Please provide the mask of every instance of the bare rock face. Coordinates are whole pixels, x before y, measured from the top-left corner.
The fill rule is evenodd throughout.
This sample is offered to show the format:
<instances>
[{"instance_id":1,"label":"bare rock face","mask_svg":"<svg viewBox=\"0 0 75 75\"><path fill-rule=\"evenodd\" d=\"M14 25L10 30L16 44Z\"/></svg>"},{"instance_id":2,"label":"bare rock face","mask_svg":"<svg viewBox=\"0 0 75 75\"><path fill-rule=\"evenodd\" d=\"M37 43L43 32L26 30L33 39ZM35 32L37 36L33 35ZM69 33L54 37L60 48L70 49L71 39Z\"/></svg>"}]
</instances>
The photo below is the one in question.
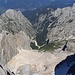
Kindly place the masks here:
<instances>
[{"instance_id":1,"label":"bare rock face","mask_svg":"<svg viewBox=\"0 0 75 75\"><path fill-rule=\"evenodd\" d=\"M27 35L31 37L34 36L35 36L35 31L33 31L32 25L29 20L25 17L24 17L20 11L17 11L11 9L7 10L3 15L2 14L0 18L1 22L0 20L1 25L0 26L1 26L0 30L5 30L12 33L13 34L18 33L20 31L24 31ZM3 23L3 24L2 25L2 23Z\"/></svg>"},{"instance_id":2,"label":"bare rock face","mask_svg":"<svg viewBox=\"0 0 75 75\"><path fill-rule=\"evenodd\" d=\"M38 73L37 72L35 68L35 70L31 70L31 69L30 65L22 65L24 66L20 66L17 70L16 75L42 75Z\"/></svg>"},{"instance_id":3,"label":"bare rock face","mask_svg":"<svg viewBox=\"0 0 75 75\"><path fill-rule=\"evenodd\" d=\"M1 50L0 51L1 55L0 53L1 56L0 56L2 60L2 63L6 64L12 57L18 53L19 53L19 50L16 48L22 48L26 50L31 50L30 43L30 38L22 31L18 33L14 35L13 35L9 33L8 35L4 35L1 40L0 45Z\"/></svg>"},{"instance_id":4,"label":"bare rock face","mask_svg":"<svg viewBox=\"0 0 75 75\"><path fill-rule=\"evenodd\" d=\"M49 38L50 42L58 40L59 41L64 40L68 40L68 50L72 50L75 51L74 49L75 49L74 47L75 43L74 44L75 36L75 4L71 7L67 7L60 9L59 8L52 13L56 18L56 20L55 20L53 25L52 26L54 27L50 28L52 27L48 27L48 32L47 37ZM51 25L50 24L50 26L51 26Z\"/></svg>"},{"instance_id":5,"label":"bare rock face","mask_svg":"<svg viewBox=\"0 0 75 75\"><path fill-rule=\"evenodd\" d=\"M51 28L53 29L49 28L48 27L49 32L48 33L48 38L51 40L60 40L60 39L64 40L71 39L69 38L74 37L75 27L75 15L74 8L75 10L75 5L71 6L73 7L67 7L60 9L55 10L54 12L54 16L57 17L56 22L54 24L55 27Z\"/></svg>"},{"instance_id":6,"label":"bare rock face","mask_svg":"<svg viewBox=\"0 0 75 75\"><path fill-rule=\"evenodd\" d=\"M0 75L14 75L14 72L11 72L8 68L3 66L3 64L2 66L0 62Z\"/></svg>"},{"instance_id":7,"label":"bare rock face","mask_svg":"<svg viewBox=\"0 0 75 75\"><path fill-rule=\"evenodd\" d=\"M58 9L54 12L53 11L54 16L58 17L59 16L62 14L62 10L60 8L56 8Z\"/></svg>"},{"instance_id":8,"label":"bare rock face","mask_svg":"<svg viewBox=\"0 0 75 75\"><path fill-rule=\"evenodd\" d=\"M34 23L34 27L37 31L36 39L38 44L41 45L44 43L48 32L47 27L48 29L49 24L51 24L55 19L54 15L52 14L51 14L53 10L50 8L46 8L48 9L42 9L36 14L37 16Z\"/></svg>"},{"instance_id":9,"label":"bare rock face","mask_svg":"<svg viewBox=\"0 0 75 75\"><path fill-rule=\"evenodd\" d=\"M2 68L0 68L0 75L6 75Z\"/></svg>"},{"instance_id":10,"label":"bare rock face","mask_svg":"<svg viewBox=\"0 0 75 75\"><path fill-rule=\"evenodd\" d=\"M32 25L29 20L25 17L24 17L20 11L17 11L10 9L8 10L3 14L0 16L0 59L2 64L4 65L14 56L18 53L21 52L17 49L20 48L27 50L31 50L30 43L30 39L33 37L35 37L35 32L32 27Z\"/></svg>"},{"instance_id":11,"label":"bare rock face","mask_svg":"<svg viewBox=\"0 0 75 75\"><path fill-rule=\"evenodd\" d=\"M15 75L30 75L30 70L29 65L24 65L20 67L19 67L17 71L17 74Z\"/></svg>"},{"instance_id":12,"label":"bare rock face","mask_svg":"<svg viewBox=\"0 0 75 75\"><path fill-rule=\"evenodd\" d=\"M57 10L53 11L55 10L48 10L48 12L44 13L46 12L43 12L39 15L38 16L36 19L36 23L33 25L35 26L37 31L38 31L36 39L39 45L44 44L46 42L46 38L47 40L48 38L50 43L56 41L56 40L59 41L66 40L64 41L68 40L69 41L71 39L73 39L74 41L75 37L75 4L72 4L74 5L70 7L69 5L69 7L65 7L61 9L62 8L57 8ZM74 48L71 44L74 42L70 41L69 44L70 42L69 46L70 48L70 45ZM40 43L42 44L39 44Z\"/></svg>"}]
</instances>

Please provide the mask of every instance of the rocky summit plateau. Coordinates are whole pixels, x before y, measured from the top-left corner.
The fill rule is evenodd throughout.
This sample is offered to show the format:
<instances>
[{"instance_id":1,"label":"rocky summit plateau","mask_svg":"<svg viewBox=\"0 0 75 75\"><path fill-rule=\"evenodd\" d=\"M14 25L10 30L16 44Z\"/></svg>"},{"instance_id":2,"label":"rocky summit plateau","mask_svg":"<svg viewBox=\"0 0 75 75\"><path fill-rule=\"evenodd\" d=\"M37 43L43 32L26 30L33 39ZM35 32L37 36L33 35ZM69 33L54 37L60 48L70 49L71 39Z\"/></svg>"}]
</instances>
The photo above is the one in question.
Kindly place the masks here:
<instances>
[{"instance_id":1,"label":"rocky summit plateau","mask_svg":"<svg viewBox=\"0 0 75 75\"><path fill-rule=\"evenodd\" d=\"M75 69L75 33L75 4L72 5L74 6L70 6L62 8L58 8L55 10L51 8L49 8L41 9L38 13L37 11L36 16L34 16L31 18L35 17L35 20L31 20L27 17L24 16L21 11L18 11L13 9L9 9L3 13L0 17L0 75L74 75L75 73L72 69Z\"/></svg>"}]
</instances>

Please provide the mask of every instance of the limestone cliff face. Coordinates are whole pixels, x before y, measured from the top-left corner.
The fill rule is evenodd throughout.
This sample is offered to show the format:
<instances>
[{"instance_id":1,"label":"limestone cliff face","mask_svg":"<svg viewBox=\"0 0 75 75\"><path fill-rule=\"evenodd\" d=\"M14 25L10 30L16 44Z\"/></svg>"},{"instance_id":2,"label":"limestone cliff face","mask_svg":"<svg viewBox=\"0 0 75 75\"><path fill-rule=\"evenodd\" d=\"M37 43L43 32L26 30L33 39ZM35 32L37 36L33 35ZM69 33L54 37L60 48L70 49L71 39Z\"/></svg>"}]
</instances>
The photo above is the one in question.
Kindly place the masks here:
<instances>
[{"instance_id":1,"label":"limestone cliff face","mask_svg":"<svg viewBox=\"0 0 75 75\"><path fill-rule=\"evenodd\" d=\"M61 9L62 8L58 8L55 10L50 10L48 7L45 12L44 10L43 12L39 14L40 13L35 14L37 15L37 17L34 24L34 29L36 26L37 34L36 39L39 45L41 45L45 43L47 38L48 40L49 38L49 42L53 42L57 40L58 41L66 40L64 41L68 40L69 41L68 44L71 49L71 46L74 50L74 46L75 34L75 4L72 4L74 5L70 7L69 5L69 7L65 7Z\"/></svg>"},{"instance_id":2,"label":"limestone cliff face","mask_svg":"<svg viewBox=\"0 0 75 75\"><path fill-rule=\"evenodd\" d=\"M68 40L68 49L71 50L75 51L74 48L75 50L74 44L75 46L75 40L74 42L75 38L75 5L74 3L72 7L66 7L61 9L59 8L53 12L51 13L56 17L56 21L55 19L52 29L51 27L48 27L48 34L47 35L51 43L52 40L53 41L58 40L59 41L64 40Z\"/></svg>"},{"instance_id":3,"label":"limestone cliff face","mask_svg":"<svg viewBox=\"0 0 75 75\"><path fill-rule=\"evenodd\" d=\"M57 17L56 22L54 24L55 27L51 28L53 29L49 28L48 27L49 33L48 31L48 36L50 39L51 40L61 40L59 39L64 40L70 39L74 37L75 37L75 4L71 7L66 7L61 9L59 8L53 12L54 16Z\"/></svg>"},{"instance_id":4,"label":"limestone cliff face","mask_svg":"<svg viewBox=\"0 0 75 75\"><path fill-rule=\"evenodd\" d=\"M1 25L0 30L5 30L14 34L19 32L20 31L24 31L27 35L31 37L34 36L35 36L35 31L33 31L32 25L29 20L25 17L24 17L20 11L17 11L10 9L8 10L3 14L0 16L0 27Z\"/></svg>"},{"instance_id":5,"label":"limestone cliff face","mask_svg":"<svg viewBox=\"0 0 75 75\"><path fill-rule=\"evenodd\" d=\"M18 53L19 53L19 52L18 48L22 48L26 50L31 50L30 43L30 39L25 33L21 31L22 32L16 33L18 34L13 35L9 33L8 35L3 35L3 36L0 43L0 56L2 60L2 63L6 64L12 57Z\"/></svg>"},{"instance_id":6,"label":"limestone cliff face","mask_svg":"<svg viewBox=\"0 0 75 75\"><path fill-rule=\"evenodd\" d=\"M50 8L47 8L39 10L39 12L37 12L36 16L37 16L35 20L33 25L36 30L37 30L37 34L36 39L39 45L43 44L45 41L48 31L47 29L50 23L51 24L55 19L55 18L51 12L54 10Z\"/></svg>"},{"instance_id":7,"label":"limestone cliff face","mask_svg":"<svg viewBox=\"0 0 75 75\"><path fill-rule=\"evenodd\" d=\"M49 8L45 9L44 11L39 14L40 13L35 14L37 15L34 25L34 27L36 27L37 32L38 30L37 36L37 40L39 37L39 35L43 37L40 38L43 38L45 37L46 40L46 33L47 35L50 40L50 41L60 39L64 40L62 39L67 39L71 37L72 36L74 36L75 32L75 5L74 3L72 7L68 6L70 7L65 7L61 9L62 8L58 8L55 10L53 10ZM43 39L39 40L41 41ZM42 9L41 10L42 12Z\"/></svg>"},{"instance_id":8,"label":"limestone cliff face","mask_svg":"<svg viewBox=\"0 0 75 75\"><path fill-rule=\"evenodd\" d=\"M65 41L68 40L68 44L67 45L68 45L68 50L70 50L71 51L72 50L72 51L75 51L75 4L72 7L66 7L61 9L59 7L57 10L54 11L51 11L51 10L47 9L49 11L43 14L41 14L37 17L37 19L34 25L34 28L36 27L36 30L37 30L37 37L35 36L36 32L35 32L35 29L32 28L32 25L27 18L22 15L22 13L20 11L11 10L11 9L8 10L4 14L0 16L0 60L1 60L1 64L5 65L5 64L7 64L9 60L9 65L8 66L11 66L11 68L13 72L13 69L15 70L15 67L19 69L17 69L17 73L18 71L21 71L19 72L19 75L22 73L26 72L25 73L28 73L28 75L29 75L30 72L30 69L29 69L30 67L29 65L31 64L31 62L32 62L32 64L34 63L35 64L38 63L38 62L35 63L34 61L33 58L35 59L35 62L37 59L34 58L37 58L38 57L38 61L40 61L39 63L41 62L42 64L44 60L47 59L46 56L43 57L44 59L42 60L42 58L39 60L39 57L38 56L41 56L41 54L38 55L36 53L33 53L31 54L32 51L29 53L29 51L27 53L26 52L24 53L24 50L31 50L30 43L31 42L31 38L35 38L36 37L38 43L40 41L41 44L43 44L44 42L48 42L46 40L47 37L49 40L50 44L51 42L55 42L56 41L57 42L58 41L58 43L56 43L57 45L55 45L55 46L58 46L60 44L60 42L64 41L63 42ZM48 59L49 63L50 64L50 62L51 62L50 68L49 68L49 72L51 68L51 65L52 65L52 67L55 67L56 64L54 65L54 64L52 65L53 62L55 62L57 59L55 60L56 54L53 60L53 55L52 55L52 58L51 58L51 55L49 54L48 58L50 56L50 58ZM59 57L62 53L59 53L58 51L56 52L58 56ZM36 74L34 74L32 73L33 75L36 75L37 74L37 71L35 71L33 70L33 71L31 70L32 72L36 72ZM16 55L18 56L16 58L11 58L14 57ZM46 69L47 67L45 67L45 65L43 65L43 69L44 69L44 66ZM21 53L22 52L22 54L19 55L18 53ZM21 65L25 65L24 67L22 66ZM53 44L53 48L54 48L54 44ZM51 58L51 60L49 61L49 59ZM64 45L65 43L61 44ZM62 56L63 59L64 55ZM20 67L17 66L20 65ZM47 75L47 74L44 74L44 75ZM53 62L50 61L52 60ZM38 14L36 14L37 16ZM24 63L23 61L25 61ZM17 64L15 64L17 62ZM26 66L25 64L27 64ZM39 65L37 64L37 66ZM59 53L59 56L58 53ZM67 54L64 54L67 55ZM61 59L58 59L61 60ZM38 52L38 53L40 53ZM35 56L37 56L35 57ZM26 61L26 60L28 60ZM47 61L47 60L45 62ZM30 62L30 61L32 61ZM29 64L28 63L29 62ZM48 64L46 63L46 64ZM51 70L51 71L53 71ZM49 74L51 74L49 73ZM59 48L59 47L58 47ZM23 51L22 51L23 50ZM65 52L64 52L65 53ZM18 54L18 55L17 54ZM48 54L47 55L48 55ZM66 57L66 56L65 57ZM19 57L20 57L20 58ZM11 59L12 59L12 60ZM11 60L11 61L10 61ZM15 60L15 61L14 61ZM22 60L22 61L21 61ZM42 60L42 61L41 61ZM12 64L12 65L11 65ZM14 66L13 66L14 65ZM15 66L16 65L16 66ZM13 67L14 67L14 68ZM39 68L38 68L39 69ZM23 70L24 69L24 70ZM39 75L40 75L40 74Z\"/></svg>"},{"instance_id":9,"label":"limestone cliff face","mask_svg":"<svg viewBox=\"0 0 75 75\"><path fill-rule=\"evenodd\" d=\"M24 17L20 11L17 11L10 9L8 10L3 14L0 16L0 58L1 62L3 65L7 63L10 59L18 53L19 53L19 52L18 48L22 48L26 50L31 50L30 43L30 39L33 37L35 37L35 32L32 27L32 25L29 20L25 17Z\"/></svg>"}]
</instances>

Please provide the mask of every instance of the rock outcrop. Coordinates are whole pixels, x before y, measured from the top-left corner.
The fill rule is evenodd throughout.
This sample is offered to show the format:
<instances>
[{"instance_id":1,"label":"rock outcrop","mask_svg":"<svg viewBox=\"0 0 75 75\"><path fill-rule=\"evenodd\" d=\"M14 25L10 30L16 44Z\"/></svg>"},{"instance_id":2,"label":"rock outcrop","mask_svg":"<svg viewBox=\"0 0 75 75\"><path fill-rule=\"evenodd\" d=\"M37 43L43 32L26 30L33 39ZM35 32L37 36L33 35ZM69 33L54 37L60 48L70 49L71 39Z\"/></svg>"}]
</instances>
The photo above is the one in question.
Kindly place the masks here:
<instances>
[{"instance_id":1,"label":"rock outcrop","mask_svg":"<svg viewBox=\"0 0 75 75\"><path fill-rule=\"evenodd\" d=\"M58 47L59 44L63 46L67 41L68 50L71 51L75 51L74 48L75 50L75 4L71 7L67 7L60 9L59 7L57 10L53 11L49 9L45 10L49 12L47 12L39 15L37 12L36 16L37 15L36 23L34 25L34 29L36 26L36 32L35 29L33 31L32 25L26 17L24 17L20 11L10 10L12 9L7 10L5 13L0 16L0 56L1 64L5 65L6 63L9 69L17 75L47 75L52 74L55 67L59 62L65 58L66 58L67 55L71 54L71 53L59 51L62 49ZM45 43L45 41L48 45L50 42L51 46L50 47L54 46L53 47L52 50L57 47L58 50L54 52L52 53L54 54L48 53L33 51L34 50L30 51L31 50L30 43L32 41L34 41L35 45L37 45L39 47L37 43L38 42L40 44L46 45ZM30 40L36 38L37 42L36 43L35 40ZM66 42L65 43L62 44L62 42ZM37 30L37 35L35 35L36 33ZM56 45L55 43L56 41ZM48 43L47 42L48 40Z\"/></svg>"},{"instance_id":2,"label":"rock outcrop","mask_svg":"<svg viewBox=\"0 0 75 75\"><path fill-rule=\"evenodd\" d=\"M69 40L68 45L70 51L72 46L73 50L74 50L74 46L75 34L75 4L72 4L74 5L70 7L69 5L69 7L65 7L61 9L62 8L58 8L54 11L55 10L49 10L51 9L45 10L48 12L43 12L39 15L38 16L36 19L36 24L35 22L34 27L36 27L38 32L36 38L36 39L39 45L40 44L44 44L46 41L46 39L49 39L49 43L57 41L61 41L60 42L64 40L64 41L68 40L68 42Z\"/></svg>"},{"instance_id":3,"label":"rock outcrop","mask_svg":"<svg viewBox=\"0 0 75 75\"><path fill-rule=\"evenodd\" d=\"M67 7L60 9L55 10L53 13L56 18L57 16L56 22L54 24L55 27L51 28L53 29L49 28L48 27L49 32L48 36L50 39L51 40L59 40L57 39L65 40L70 39L74 37L75 27L75 4L71 7Z\"/></svg>"},{"instance_id":4,"label":"rock outcrop","mask_svg":"<svg viewBox=\"0 0 75 75\"><path fill-rule=\"evenodd\" d=\"M48 9L44 8L46 9L40 9L38 13L37 11L37 14L35 15L37 15L34 22L33 26L37 31L36 39L38 44L41 45L44 43L48 32L47 27L48 29L49 24L51 24L55 19L55 18L52 13L51 15L51 12L54 11L50 8L46 8Z\"/></svg>"},{"instance_id":5,"label":"rock outcrop","mask_svg":"<svg viewBox=\"0 0 75 75\"><path fill-rule=\"evenodd\" d=\"M56 18L56 20L55 20L53 25L52 26L54 27L50 28L52 27L48 27L48 34L47 35L50 41L51 43L51 41L55 41L58 40L59 41L64 40L68 40L69 41L68 44L69 50L74 50L74 47L75 43L74 45L75 35L75 5L74 3L72 7L66 7L61 9L59 8L53 12L52 13Z\"/></svg>"},{"instance_id":6,"label":"rock outcrop","mask_svg":"<svg viewBox=\"0 0 75 75\"><path fill-rule=\"evenodd\" d=\"M2 64L4 65L14 56L18 53L19 53L19 52L18 48L22 48L27 50L31 50L30 44L30 40L33 38L35 38L35 33L37 33L33 30L32 25L29 20L25 17L24 17L20 11L17 11L10 9L8 10L3 14L0 16L0 59Z\"/></svg>"},{"instance_id":7,"label":"rock outcrop","mask_svg":"<svg viewBox=\"0 0 75 75\"><path fill-rule=\"evenodd\" d=\"M31 37L34 36L35 36L35 31L33 31L32 25L29 20L25 17L23 15L20 11L17 11L10 9L8 10L3 14L1 15L0 20L0 27L1 25L0 30L2 30L0 31L5 30L12 33L13 34L18 33L20 31L24 31L27 35Z\"/></svg>"},{"instance_id":8,"label":"rock outcrop","mask_svg":"<svg viewBox=\"0 0 75 75\"><path fill-rule=\"evenodd\" d=\"M75 25L74 27L75 17L75 5L74 3L72 7L67 7L60 9L62 8L56 8L58 9L54 11L52 10L45 10L48 12L43 11L45 12L43 12L39 15L38 16L36 19L36 23L33 25L36 26L39 36L42 32L43 34L44 32L45 37L42 33L42 37L43 35L42 39L43 38L46 37L47 32L48 34L48 38L50 38L51 42L53 40L57 40L57 37L59 39L63 39L70 38L73 34L74 36L75 29L74 31L75 27L74 29Z\"/></svg>"}]
</instances>

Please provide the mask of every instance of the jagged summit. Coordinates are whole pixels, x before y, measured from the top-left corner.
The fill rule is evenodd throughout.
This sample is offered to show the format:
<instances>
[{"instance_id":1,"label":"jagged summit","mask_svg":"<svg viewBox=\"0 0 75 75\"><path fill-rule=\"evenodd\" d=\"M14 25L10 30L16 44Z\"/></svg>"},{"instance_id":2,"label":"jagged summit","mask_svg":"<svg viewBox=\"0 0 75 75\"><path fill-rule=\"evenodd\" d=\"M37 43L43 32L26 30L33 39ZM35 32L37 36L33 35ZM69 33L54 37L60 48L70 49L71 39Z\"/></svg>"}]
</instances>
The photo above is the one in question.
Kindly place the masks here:
<instances>
[{"instance_id":1,"label":"jagged summit","mask_svg":"<svg viewBox=\"0 0 75 75\"><path fill-rule=\"evenodd\" d=\"M67 7L60 9L61 8L56 9L58 10L52 11L51 10L45 13L42 12L42 13L37 16L37 19L34 25L36 28L37 26L36 30L39 32L37 32L37 36L36 35L35 36L36 32L34 28L33 30L32 25L29 20L25 17L24 17L20 11L16 11L11 9L7 10L5 13L0 16L0 57L1 63L5 64L4 65L8 63L9 68L17 75L19 70L19 74L23 72L23 73L27 74L26 73L47 75L49 74L51 75L53 72L55 66L59 61L63 59L69 54L72 54L66 51L60 51L62 47L65 43L67 40L67 48L69 51L73 51L75 52L75 20L75 4L71 7ZM47 50L47 48L51 47L53 54L49 53L46 52L46 54L43 52L34 51L31 49L30 44L31 41L35 41L36 40L31 40L31 37L37 37L38 40L42 42L44 46L45 45L48 45L49 47L46 47ZM46 40L48 40L48 44L47 42ZM43 47L43 51L44 51L45 47L44 49ZM41 48L40 50L42 50ZM9 64L8 62L9 60ZM39 38L40 37L42 38ZM56 51L53 51L54 50ZM50 59L52 60L49 60Z\"/></svg>"},{"instance_id":2,"label":"jagged summit","mask_svg":"<svg viewBox=\"0 0 75 75\"><path fill-rule=\"evenodd\" d=\"M57 41L61 41L60 42L63 40L66 41L67 39L69 42L68 41L70 49L71 47L70 47L72 43L72 42L75 38L75 4L72 5L74 6L70 6L63 8L58 8L55 10L49 10L49 11L45 13L46 12L43 12L37 16L37 17L34 24L34 29L35 27L38 32L36 38L36 39L39 44L42 43L40 44L45 44L47 37L49 39L49 43ZM74 45L74 41L72 47L74 48L75 48ZM70 40L72 41L69 41Z\"/></svg>"},{"instance_id":3,"label":"jagged summit","mask_svg":"<svg viewBox=\"0 0 75 75\"><path fill-rule=\"evenodd\" d=\"M57 8L57 10L55 10L54 15L57 17L63 15L61 14L65 15L62 17L67 16L72 16L75 12L75 2L71 8L70 6L60 9L62 8ZM57 14L57 15L56 16L56 14Z\"/></svg>"},{"instance_id":4,"label":"jagged summit","mask_svg":"<svg viewBox=\"0 0 75 75\"><path fill-rule=\"evenodd\" d=\"M8 10L3 14L0 16L0 59L2 64L4 65L14 56L18 53L19 53L19 52L18 48L22 48L26 50L32 50L30 46L31 39L32 37L35 38L36 36L35 35L36 31L34 29L33 31L32 25L29 20L25 17L23 15L20 11L17 11L13 9L10 9Z\"/></svg>"},{"instance_id":5,"label":"jagged summit","mask_svg":"<svg viewBox=\"0 0 75 75\"><path fill-rule=\"evenodd\" d=\"M59 8L53 12L53 14L56 18L54 22L55 22L53 25L53 26L55 26L55 27L53 27L52 29L49 29L52 30L50 31L51 33L49 34L53 36L52 38L54 37L54 38L56 37L57 38L58 35L58 40L60 38L60 39L66 39L73 35L75 31L75 4L72 7L66 7L61 9ZM54 37L54 35L57 35ZM52 31L52 32L51 32ZM52 34L53 34L53 35ZM51 37L50 38L51 38Z\"/></svg>"},{"instance_id":6,"label":"jagged summit","mask_svg":"<svg viewBox=\"0 0 75 75\"><path fill-rule=\"evenodd\" d=\"M1 29L14 33L16 33L20 31L24 31L26 34L30 36L30 37L35 36L35 31L33 31L32 25L29 20L25 17L23 15L20 11L17 11L12 9L8 9L4 14L2 14L0 18L1 22L3 22L3 24L1 28L0 29ZM30 31L31 29L31 33Z\"/></svg>"},{"instance_id":7,"label":"jagged summit","mask_svg":"<svg viewBox=\"0 0 75 75\"><path fill-rule=\"evenodd\" d=\"M68 43L69 47L68 45L69 49L69 50L73 50L74 51L75 46L74 48L75 42L74 44L75 36L75 4L71 7L66 7L61 9L59 8L53 12L52 13L54 16L55 17L57 18L53 21L53 23L49 25L48 30L48 34L47 35L50 41L51 42L52 41L54 41L58 40L59 41L66 40L70 41Z\"/></svg>"}]
</instances>

